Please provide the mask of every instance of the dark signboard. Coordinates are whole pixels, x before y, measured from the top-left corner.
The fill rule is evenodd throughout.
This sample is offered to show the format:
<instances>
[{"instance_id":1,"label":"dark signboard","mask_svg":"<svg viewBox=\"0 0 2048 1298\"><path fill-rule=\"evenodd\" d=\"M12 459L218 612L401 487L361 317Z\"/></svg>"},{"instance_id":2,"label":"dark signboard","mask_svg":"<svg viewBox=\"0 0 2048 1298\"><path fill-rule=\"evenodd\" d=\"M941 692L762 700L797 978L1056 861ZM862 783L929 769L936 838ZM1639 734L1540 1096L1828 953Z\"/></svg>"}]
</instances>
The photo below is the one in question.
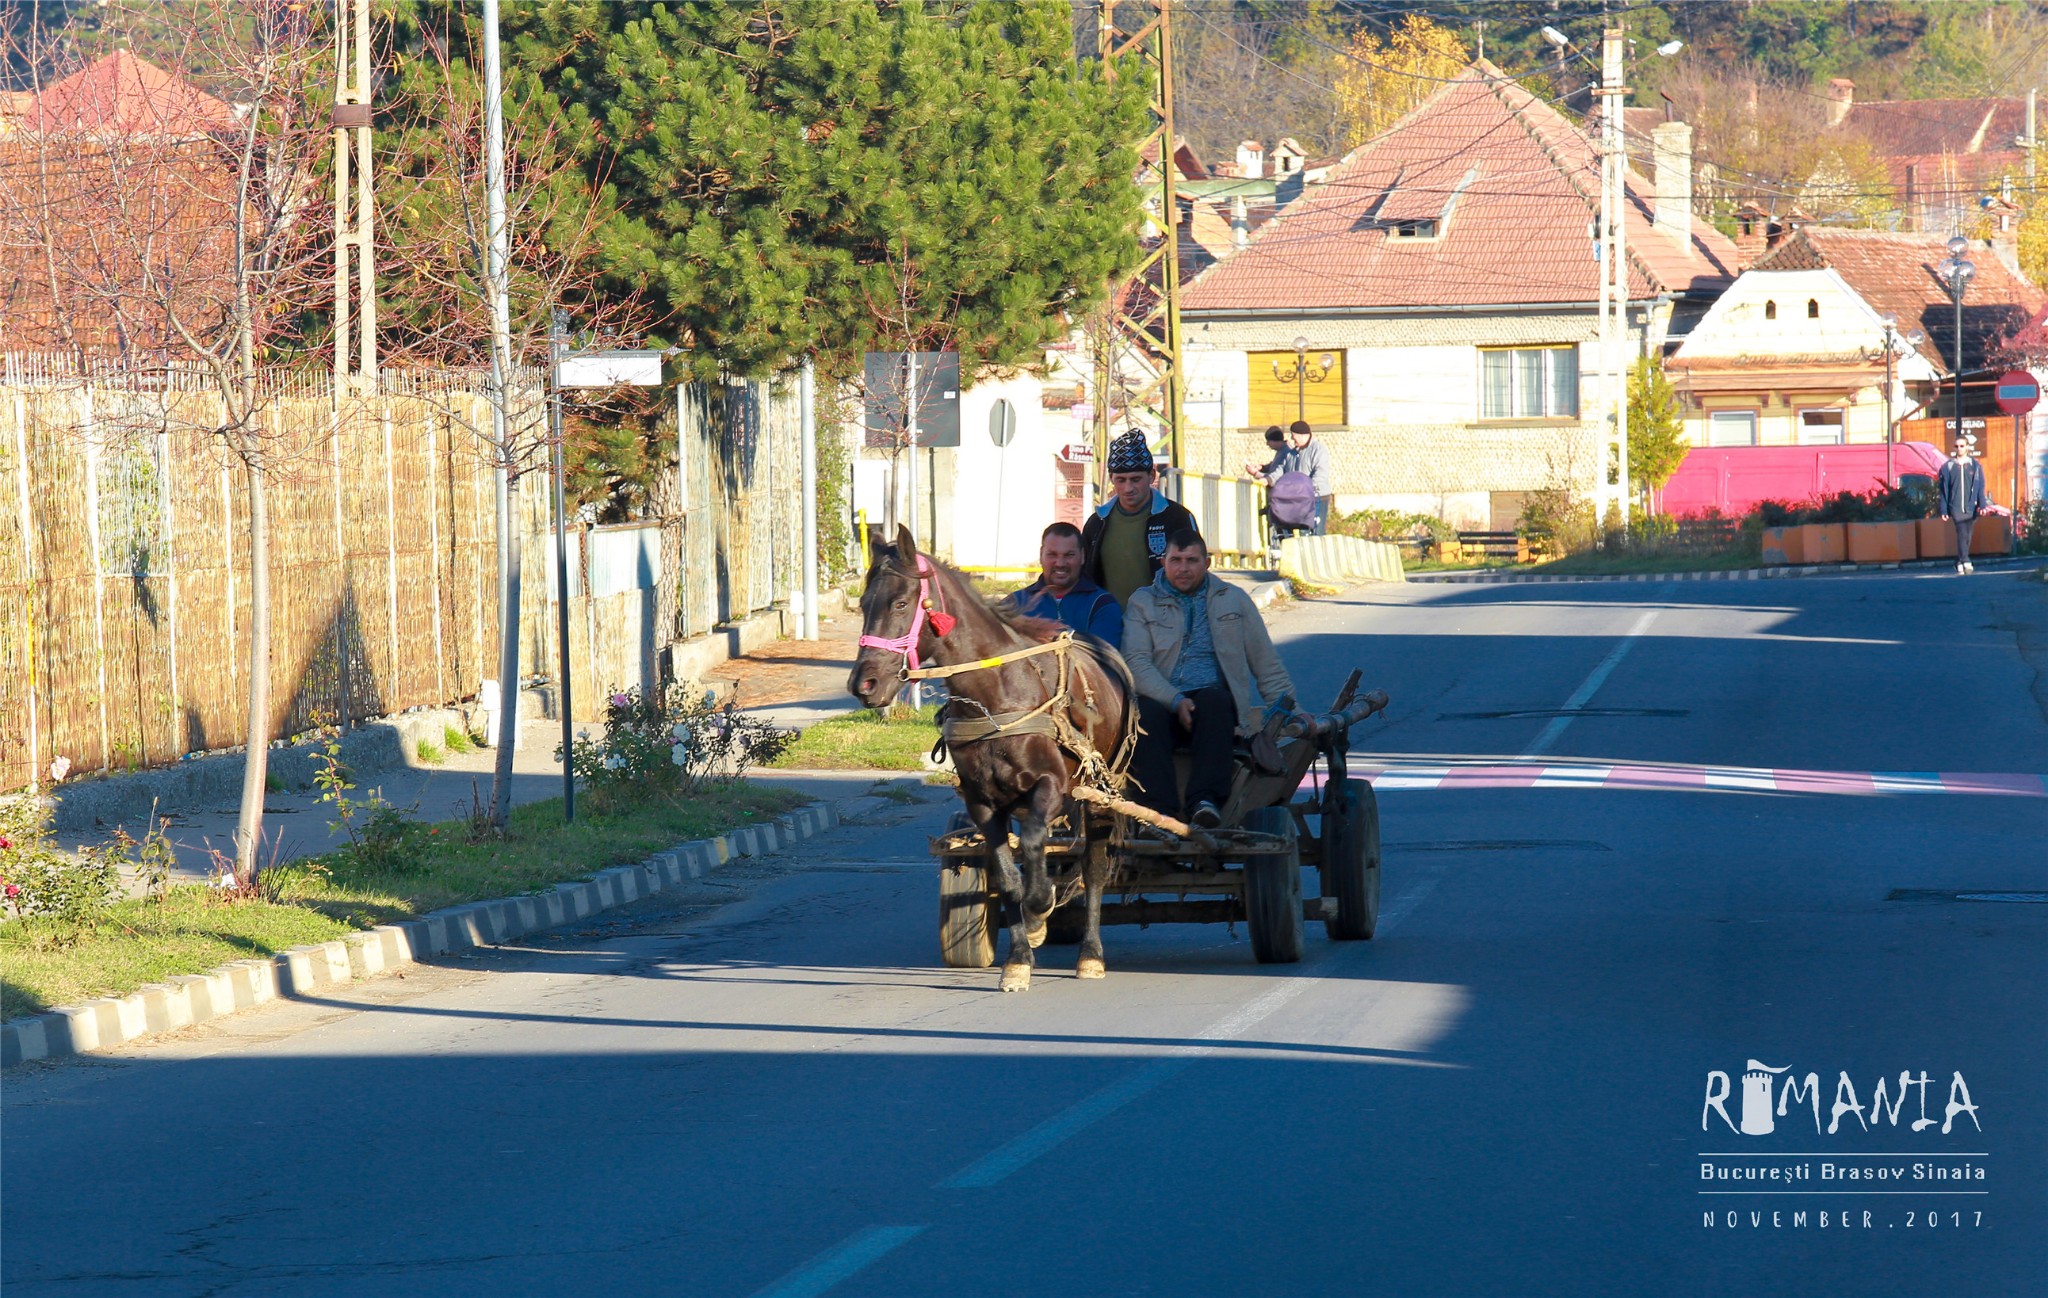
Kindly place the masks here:
<instances>
[{"instance_id":1,"label":"dark signboard","mask_svg":"<svg viewBox=\"0 0 2048 1298\"><path fill-rule=\"evenodd\" d=\"M907 353L866 353L864 371L864 411L865 445L875 448L907 446L908 410L916 408L916 445L923 447L956 447L960 444L959 375L958 353L946 352L916 352L914 368Z\"/></svg>"}]
</instances>

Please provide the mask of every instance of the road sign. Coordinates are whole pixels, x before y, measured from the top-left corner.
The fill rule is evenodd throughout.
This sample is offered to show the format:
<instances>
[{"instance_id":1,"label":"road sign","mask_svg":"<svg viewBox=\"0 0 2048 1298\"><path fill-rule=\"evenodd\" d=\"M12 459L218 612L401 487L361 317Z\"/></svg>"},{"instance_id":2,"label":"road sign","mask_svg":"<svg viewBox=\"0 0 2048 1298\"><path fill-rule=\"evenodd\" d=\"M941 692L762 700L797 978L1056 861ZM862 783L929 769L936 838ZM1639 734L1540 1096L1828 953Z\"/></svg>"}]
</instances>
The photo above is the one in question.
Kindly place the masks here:
<instances>
[{"instance_id":1,"label":"road sign","mask_svg":"<svg viewBox=\"0 0 2048 1298\"><path fill-rule=\"evenodd\" d=\"M917 444L922 447L956 447L960 446L959 355L954 352L919 352L915 373L915 391L910 391L911 371L904 353L866 353L864 371L866 444L871 447L900 447L908 424L908 406L916 406Z\"/></svg>"},{"instance_id":2,"label":"road sign","mask_svg":"<svg viewBox=\"0 0 2048 1298\"><path fill-rule=\"evenodd\" d=\"M2032 411L2040 399L2040 385L2032 375L2024 371L2010 371L1999 376L1995 388L1995 401L2001 411L2013 415L2023 415Z\"/></svg>"},{"instance_id":3,"label":"road sign","mask_svg":"<svg viewBox=\"0 0 2048 1298\"><path fill-rule=\"evenodd\" d=\"M1092 441L1076 441L1068 444L1059 453L1059 459L1069 463L1091 463L1095 460Z\"/></svg>"},{"instance_id":4,"label":"road sign","mask_svg":"<svg viewBox=\"0 0 2048 1298\"><path fill-rule=\"evenodd\" d=\"M617 350L589 352L564 356L560 368L560 386L565 389L608 388L618 386L662 387L662 365L664 353L658 350Z\"/></svg>"}]
</instances>

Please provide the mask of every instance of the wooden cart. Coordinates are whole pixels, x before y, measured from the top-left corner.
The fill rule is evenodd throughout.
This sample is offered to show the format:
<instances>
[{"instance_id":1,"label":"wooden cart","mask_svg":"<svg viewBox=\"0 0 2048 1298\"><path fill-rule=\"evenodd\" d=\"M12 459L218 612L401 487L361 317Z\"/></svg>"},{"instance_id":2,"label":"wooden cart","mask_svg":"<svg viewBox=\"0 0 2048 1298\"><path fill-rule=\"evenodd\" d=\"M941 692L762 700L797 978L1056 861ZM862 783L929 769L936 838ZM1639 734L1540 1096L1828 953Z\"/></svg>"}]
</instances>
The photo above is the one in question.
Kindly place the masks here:
<instances>
[{"instance_id":1,"label":"wooden cart","mask_svg":"<svg viewBox=\"0 0 2048 1298\"><path fill-rule=\"evenodd\" d=\"M1349 728L1388 706L1381 690L1359 695L1354 671L1329 712L1289 721L1278 733L1279 770L1263 773L1241 754L1221 827L1203 831L1092 789L1079 789L1047 843L1047 862L1062 903L1048 919L1048 943L1074 943L1081 939L1080 859L1087 853L1099 853L1114 866L1102 906L1102 924L1245 922L1258 962L1293 962L1302 958L1305 921L1322 920L1332 940L1370 939L1376 929L1380 887L1380 832L1376 800L1369 782L1346 774ZM940 943L943 963L960 969L992 966L1005 903L991 886L985 837L958 812L947 832L930 841L940 865ZM1302 790L1304 779L1320 757L1328 775L1319 792ZM1319 885L1315 896L1304 895L1303 867L1315 868Z\"/></svg>"}]
</instances>

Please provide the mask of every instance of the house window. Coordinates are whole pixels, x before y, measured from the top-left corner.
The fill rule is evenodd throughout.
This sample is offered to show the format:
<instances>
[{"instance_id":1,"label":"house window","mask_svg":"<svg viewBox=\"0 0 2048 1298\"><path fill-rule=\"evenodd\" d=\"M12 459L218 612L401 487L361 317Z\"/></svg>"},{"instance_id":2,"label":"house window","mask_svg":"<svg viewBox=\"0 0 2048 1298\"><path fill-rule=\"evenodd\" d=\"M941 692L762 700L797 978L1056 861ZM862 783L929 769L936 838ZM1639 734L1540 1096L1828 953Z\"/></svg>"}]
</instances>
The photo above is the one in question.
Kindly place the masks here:
<instances>
[{"instance_id":1,"label":"house window","mask_svg":"<svg viewBox=\"0 0 2048 1298\"><path fill-rule=\"evenodd\" d=\"M1346 352L1340 348L1309 348L1299 375L1296 351L1248 353L1249 426L1260 429L1275 424L1286 427L1300 417L1319 430L1346 424Z\"/></svg>"},{"instance_id":2,"label":"house window","mask_svg":"<svg viewBox=\"0 0 2048 1298\"><path fill-rule=\"evenodd\" d=\"M1481 419L1576 418L1578 411L1578 355L1575 346L1481 350Z\"/></svg>"},{"instance_id":3,"label":"house window","mask_svg":"<svg viewBox=\"0 0 2048 1298\"><path fill-rule=\"evenodd\" d=\"M1767 320L1775 320L1777 317L1777 308L1774 300L1767 300L1764 306L1764 318Z\"/></svg>"},{"instance_id":4,"label":"house window","mask_svg":"<svg viewBox=\"0 0 2048 1298\"><path fill-rule=\"evenodd\" d=\"M1839 408L1801 410L1800 414L1799 445L1838 445L1844 442L1844 429L1845 411Z\"/></svg>"},{"instance_id":5,"label":"house window","mask_svg":"<svg viewBox=\"0 0 2048 1298\"><path fill-rule=\"evenodd\" d=\"M1806 315L1810 319L1818 319L1820 314L1819 304L1816 299L1809 299Z\"/></svg>"},{"instance_id":6,"label":"house window","mask_svg":"<svg viewBox=\"0 0 2048 1298\"><path fill-rule=\"evenodd\" d=\"M1709 424L1709 446L1716 447L1739 446L1752 446L1756 444L1756 413L1746 411L1724 411L1711 413Z\"/></svg>"}]
</instances>

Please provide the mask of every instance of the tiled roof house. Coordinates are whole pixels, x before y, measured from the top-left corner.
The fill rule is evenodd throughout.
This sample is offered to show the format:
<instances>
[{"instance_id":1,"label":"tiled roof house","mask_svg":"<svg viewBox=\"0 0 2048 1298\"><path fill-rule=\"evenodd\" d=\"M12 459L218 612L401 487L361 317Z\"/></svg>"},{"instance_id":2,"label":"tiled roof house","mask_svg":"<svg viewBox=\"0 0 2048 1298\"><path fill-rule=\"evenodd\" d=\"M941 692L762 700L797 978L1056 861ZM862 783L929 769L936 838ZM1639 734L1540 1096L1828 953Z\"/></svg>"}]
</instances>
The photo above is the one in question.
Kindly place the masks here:
<instances>
[{"instance_id":1,"label":"tiled roof house","mask_svg":"<svg viewBox=\"0 0 2048 1298\"><path fill-rule=\"evenodd\" d=\"M1976 98L1887 101L1856 101L1854 81L1839 77L1828 84L1830 130L1864 139L1884 161L1908 229L1947 234L1976 214L1978 196L1997 187L1998 178L2026 171L2027 96L1989 96Z\"/></svg>"},{"instance_id":2,"label":"tiled roof house","mask_svg":"<svg viewBox=\"0 0 2048 1298\"><path fill-rule=\"evenodd\" d=\"M159 295L146 287L142 256L150 257L155 279L179 286L188 323L227 298L230 172L220 144L240 119L234 107L123 50L95 62L33 94L15 94L0 106L0 284L0 350L138 354L178 348Z\"/></svg>"},{"instance_id":3,"label":"tiled roof house","mask_svg":"<svg viewBox=\"0 0 2048 1298\"><path fill-rule=\"evenodd\" d=\"M1371 505L1422 510L1468 526L1512 524L1527 493L1559 484L1591 491L1601 406L1594 223L1598 212L1599 159L1582 127L1480 60L1257 231L1244 249L1194 280L1183 301L1190 374L1224 391L1225 461L1236 465L1261 449L1258 431L1302 413L1323 432L1338 466L1340 509ZM1733 243L1690 213L1690 128L1675 122L1658 133L1661 182L1630 173L1627 239L1631 289L1631 356L1656 351L1732 281L1738 271Z\"/></svg>"},{"instance_id":4,"label":"tiled roof house","mask_svg":"<svg viewBox=\"0 0 2048 1298\"><path fill-rule=\"evenodd\" d=\"M1677 348L1666 365L1685 403L1688 434L1697 446L1824 444L1885 441L1885 316L1894 319L1891 414L1896 420L1950 413L1957 332L1954 304L1934 269L1947 255L1943 237L1805 226L1786 237L1739 278ZM2039 313L2045 296L2007 264L2010 253L1978 241L1968 255L1977 269L1962 302L1962 352L1966 416L1981 416L1991 408L1989 371L2002 368L1998 345Z\"/></svg>"}]
</instances>

